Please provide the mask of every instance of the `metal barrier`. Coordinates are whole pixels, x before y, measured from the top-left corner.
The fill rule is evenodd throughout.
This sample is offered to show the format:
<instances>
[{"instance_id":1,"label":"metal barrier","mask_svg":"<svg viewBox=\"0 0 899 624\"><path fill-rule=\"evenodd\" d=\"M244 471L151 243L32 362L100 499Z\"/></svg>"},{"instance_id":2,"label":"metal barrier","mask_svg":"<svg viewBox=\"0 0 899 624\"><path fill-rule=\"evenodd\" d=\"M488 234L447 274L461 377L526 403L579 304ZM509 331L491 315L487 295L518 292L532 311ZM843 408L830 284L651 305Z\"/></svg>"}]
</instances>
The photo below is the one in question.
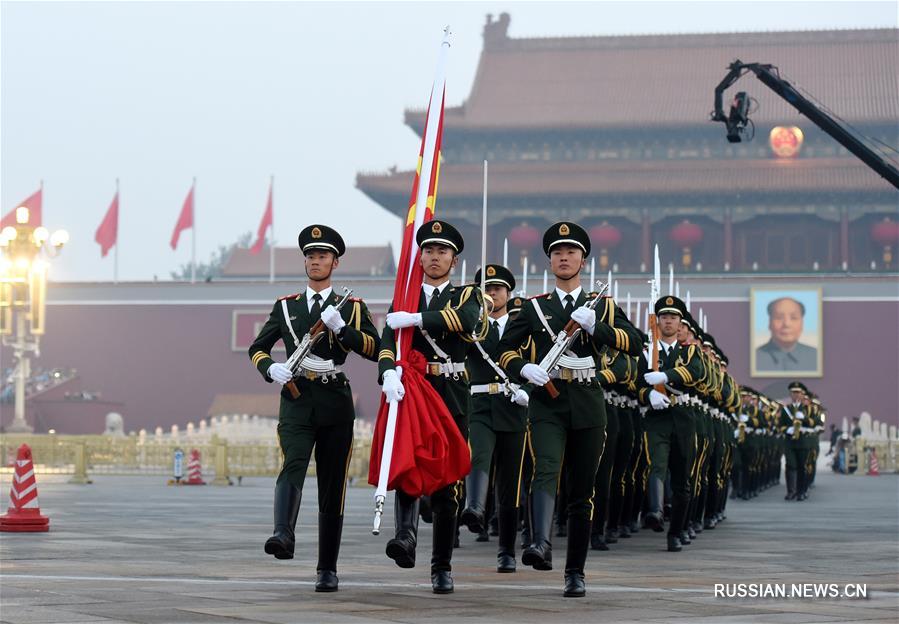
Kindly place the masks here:
<instances>
[{"instance_id":1,"label":"metal barrier","mask_svg":"<svg viewBox=\"0 0 899 624\"><path fill-rule=\"evenodd\" d=\"M283 459L280 449L275 440L269 443L228 441L214 436L208 441L141 439L135 436L119 437L101 435L3 434L0 438L0 474L12 474L17 449L24 443L31 447L36 474L71 474L70 483L90 483L90 475L172 475L174 453L178 448L186 452L195 448L201 452L203 477L213 477L211 484L228 485L232 477L277 476ZM371 439L355 439L348 474L351 484L361 479L366 483ZM311 460L309 474L315 476L315 464Z\"/></svg>"}]
</instances>

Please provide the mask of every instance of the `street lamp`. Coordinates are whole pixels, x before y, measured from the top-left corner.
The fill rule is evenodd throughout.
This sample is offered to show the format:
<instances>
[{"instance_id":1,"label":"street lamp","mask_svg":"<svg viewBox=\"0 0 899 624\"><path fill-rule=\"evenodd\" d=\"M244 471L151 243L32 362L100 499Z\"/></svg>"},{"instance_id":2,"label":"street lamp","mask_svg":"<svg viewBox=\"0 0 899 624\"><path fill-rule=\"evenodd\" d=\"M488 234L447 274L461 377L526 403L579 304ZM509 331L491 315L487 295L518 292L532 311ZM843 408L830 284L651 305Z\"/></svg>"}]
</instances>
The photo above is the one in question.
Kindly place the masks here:
<instances>
[{"instance_id":1,"label":"street lamp","mask_svg":"<svg viewBox=\"0 0 899 624\"><path fill-rule=\"evenodd\" d=\"M25 421L25 385L30 373L29 352L39 357L39 337L45 333L45 318L48 259L58 256L62 248L68 241L68 232L59 229L51 235L46 227L29 225L30 211L26 206L20 206L16 211L16 226L6 226L0 233L0 314L0 334L3 346L12 347L16 364L15 373L15 408L14 419L6 431L13 432L30 432L34 430Z\"/></svg>"}]
</instances>

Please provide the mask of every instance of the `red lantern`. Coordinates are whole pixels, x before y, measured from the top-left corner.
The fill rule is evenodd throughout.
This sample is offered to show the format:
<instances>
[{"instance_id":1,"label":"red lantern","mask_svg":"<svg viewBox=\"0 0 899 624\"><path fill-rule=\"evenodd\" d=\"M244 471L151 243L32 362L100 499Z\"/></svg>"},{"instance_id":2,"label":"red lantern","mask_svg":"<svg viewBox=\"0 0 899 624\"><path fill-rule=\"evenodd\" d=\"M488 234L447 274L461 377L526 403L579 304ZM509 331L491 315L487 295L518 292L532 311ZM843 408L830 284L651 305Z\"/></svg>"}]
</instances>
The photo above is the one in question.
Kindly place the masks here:
<instances>
[{"instance_id":1,"label":"red lantern","mask_svg":"<svg viewBox=\"0 0 899 624\"><path fill-rule=\"evenodd\" d=\"M899 242L899 222L894 222L888 216L882 221L874 224L871 228L871 237L874 241L883 246L883 263L888 266L892 263L892 245Z\"/></svg>"},{"instance_id":2,"label":"red lantern","mask_svg":"<svg viewBox=\"0 0 899 624\"><path fill-rule=\"evenodd\" d=\"M512 229L509 235L509 239L515 246L524 250L529 249L537 245L540 241L540 234L538 230L532 226L523 223Z\"/></svg>"},{"instance_id":3,"label":"red lantern","mask_svg":"<svg viewBox=\"0 0 899 624\"><path fill-rule=\"evenodd\" d=\"M608 266L608 249L617 246L622 239L622 235L619 229L605 221L599 225L592 227L589 232L590 237L600 248L600 268L605 271Z\"/></svg>"},{"instance_id":4,"label":"red lantern","mask_svg":"<svg viewBox=\"0 0 899 624\"><path fill-rule=\"evenodd\" d=\"M691 247L701 242L703 238L703 229L698 225L685 220L672 228L669 234L669 238L683 247L682 262L685 269L690 269L691 260Z\"/></svg>"},{"instance_id":5,"label":"red lantern","mask_svg":"<svg viewBox=\"0 0 899 624\"><path fill-rule=\"evenodd\" d=\"M803 144L804 136L800 128L794 126L790 127L785 127L779 126L773 128L769 135L769 144L773 152L777 157L784 158L791 158L797 156Z\"/></svg>"}]
</instances>

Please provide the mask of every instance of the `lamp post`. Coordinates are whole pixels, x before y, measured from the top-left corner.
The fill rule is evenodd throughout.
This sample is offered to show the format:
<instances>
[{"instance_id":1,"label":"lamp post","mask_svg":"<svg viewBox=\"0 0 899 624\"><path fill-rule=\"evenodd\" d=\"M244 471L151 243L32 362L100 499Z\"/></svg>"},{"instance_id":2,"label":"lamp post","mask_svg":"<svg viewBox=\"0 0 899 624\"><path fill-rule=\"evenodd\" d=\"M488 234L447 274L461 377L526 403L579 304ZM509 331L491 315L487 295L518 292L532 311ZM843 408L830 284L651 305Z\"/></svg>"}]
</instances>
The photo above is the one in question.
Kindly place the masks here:
<instances>
[{"instance_id":1,"label":"lamp post","mask_svg":"<svg viewBox=\"0 0 899 624\"><path fill-rule=\"evenodd\" d=\"M30 432L34 429L25 421L25 393L26 381L30 375L30 352L39 357L39 339L45 332L46 291L48 260L57 256L64 245L68 242L69 236L65 230L57 230L51 235L46 227L30 225L30 210L21 205L16 211L16 226L6 226L0 233L0 332L3 346L12 348L15 361L15 404L14 419L6 431L13 432Z\"/></svg>"}]
</instances>

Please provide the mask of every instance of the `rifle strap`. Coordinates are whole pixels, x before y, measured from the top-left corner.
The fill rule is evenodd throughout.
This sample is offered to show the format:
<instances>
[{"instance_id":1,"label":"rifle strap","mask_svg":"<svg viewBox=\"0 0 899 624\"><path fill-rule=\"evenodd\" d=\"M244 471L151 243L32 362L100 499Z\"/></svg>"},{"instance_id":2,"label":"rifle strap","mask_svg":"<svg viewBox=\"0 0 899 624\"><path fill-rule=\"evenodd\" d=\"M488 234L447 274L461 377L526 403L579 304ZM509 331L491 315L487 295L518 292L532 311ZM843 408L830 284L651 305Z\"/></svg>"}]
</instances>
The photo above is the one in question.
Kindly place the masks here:
<instances>
[{"instance_id":1,"label":"rifle strap","mask_svg":"<svg viewBox=\"0 0 899 624\"><path fill-rule=\"evenodd\" d=\"M287 305L286 298L281 300L282 311L284 318L286 324L293 339L295 348L299 346L300 342L291 323Z\"/></svg>"},{"instance_id":2,"label":"rifle strap","mask_svg":"<svg viewBox=\"0 0 899 624\"><path fill-rule=\"evenodd\" d=\"M538 300L535 298L530 300L540 321L548 333L549 336L552 341L556 340L557 336L556 332L553 331L548 322L539 304ZM565 353L573 357L578 357L568 348Z\"/></svg>"}]
</instances>

